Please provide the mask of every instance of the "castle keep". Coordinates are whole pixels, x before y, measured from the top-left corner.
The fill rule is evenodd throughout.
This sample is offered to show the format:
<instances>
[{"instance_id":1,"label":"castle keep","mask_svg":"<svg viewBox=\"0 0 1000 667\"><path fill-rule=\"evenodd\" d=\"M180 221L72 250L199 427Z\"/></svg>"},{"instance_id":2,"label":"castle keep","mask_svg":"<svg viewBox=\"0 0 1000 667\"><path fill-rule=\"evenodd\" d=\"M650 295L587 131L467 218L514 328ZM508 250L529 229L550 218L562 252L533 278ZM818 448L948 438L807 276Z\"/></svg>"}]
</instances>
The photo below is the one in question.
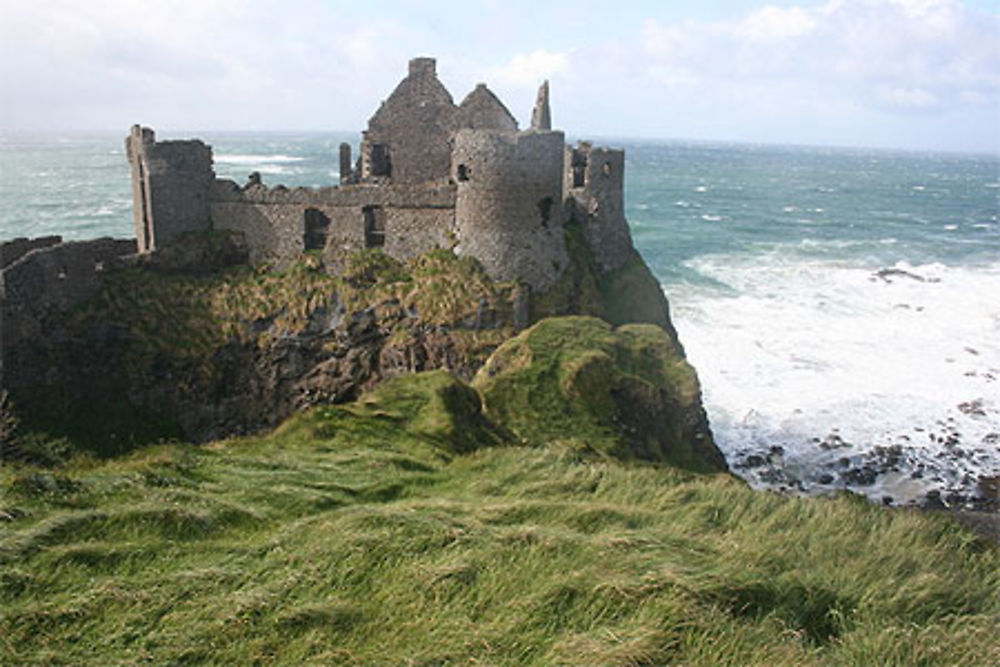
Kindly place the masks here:
<instances>
[{"instance_id":1,"label":"castle keep","mask_svg":"<svg viewBox=\"0 0 1000 667\"><path fill-rule=\"evenodd\" d=\"M457 254L475 257L493 279L519 281L538 291L551 286L568 265L563 226L571 216L579 221L602 269L611 271L625 263L632 245L623 211L623 151L595 148L585 143L570 148L561 131L552 130L547 82L541 86L529 130L521 131L507 107L482 83L458 105L438 79L433 58L416 58L409 62L409 72L369 120L360 145L360 155L353 161L349 143L340 146L340 184L322 188L266 187L255 175L245 186L214 176L211 148L200 141L157 141L152 130L135 126L125 143L132 174L136 238L140 254L154 251L193 231L230 230L244 235L252 264L287 264L305 251L317 251L334 261L345 252L377 247L396 259L405 260L437 247L453 249Z\"/></svg>"}]
</instances>

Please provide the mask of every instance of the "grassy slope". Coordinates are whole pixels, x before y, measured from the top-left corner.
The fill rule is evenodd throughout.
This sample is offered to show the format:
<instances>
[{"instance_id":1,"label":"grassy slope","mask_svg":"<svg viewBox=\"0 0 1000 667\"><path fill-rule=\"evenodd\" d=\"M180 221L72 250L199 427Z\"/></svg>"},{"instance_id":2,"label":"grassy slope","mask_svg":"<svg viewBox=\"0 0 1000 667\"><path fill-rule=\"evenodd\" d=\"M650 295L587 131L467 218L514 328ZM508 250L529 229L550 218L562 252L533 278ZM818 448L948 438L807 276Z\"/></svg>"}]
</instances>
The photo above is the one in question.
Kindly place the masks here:
<instances>
[{"instance_id":1,"label":"grassy slope","mask_svg":"<svg viewBox=\"0 0 1000 667\"><path fill-rule=\"evenodd\" d=\"M102 463L80 459L58 472L26 468L0 470L0 663L102 664L152 662L422 664L485 662L491 664L995 664L1000 662L1000 552L944 519L911 511L888 511L854 499L794 499L753 491L729 475L696 475L665 466L618 462L558 442L531 447L504 446L507 434L479 417L476 393L439 372L398 378L353 405L313 409L265 437L234 440L202 448L165 444Z\"/></svg>"},{"instance_id":2,"label":"grassy slope","mask_svg":"<svg viewBox=\"0 0 1000 667\"><path fill-rule=\"evenodd\" d=\"M693 369L675 350L672 339L662 328L647 324L629 324L614 330L601 319L578 316L546 319L500 346L476 375L473 384L483 395L487 414L504 425L524 442L536 444L577 437L586 447L618 458L637 458L666 462L688 469L704 472L725 469L725 461L711 442L707 429L695 434L701 411L699 382Z\"/></svg>"}]
</instances>

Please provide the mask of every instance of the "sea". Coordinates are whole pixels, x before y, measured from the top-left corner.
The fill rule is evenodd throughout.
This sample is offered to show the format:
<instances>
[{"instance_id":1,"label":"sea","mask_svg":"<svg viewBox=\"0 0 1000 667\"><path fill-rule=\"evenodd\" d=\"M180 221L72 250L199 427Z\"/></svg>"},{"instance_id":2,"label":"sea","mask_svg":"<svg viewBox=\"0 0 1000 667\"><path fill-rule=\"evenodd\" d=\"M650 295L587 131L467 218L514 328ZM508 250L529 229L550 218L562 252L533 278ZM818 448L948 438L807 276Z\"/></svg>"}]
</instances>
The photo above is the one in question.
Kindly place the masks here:
<instances>
[{"instance_id":1,"label":"sea","mask_svg":"<svg viewBox=\"0 0 1000 667\"><path fill-rule=\"evenodd\" d=\"M665 290L682 343L699 376L712 431L733 470L755 486L802 494L826 494L847 490L889 505L980 506L996 489L1000 460L1000 155L676 141L599 139L597 143L626 149L626 210L634 242ZM58 234L67 239L132 236L130 185L122 134L0 134L0 239ZM231 133L191 131L161 135L159 139L201 137L214 147L216 174L242 182L256 170L267 185L322 186L338 182L338 144L357 141L357 135L342 133Z\"/></svg>"}]
</instances>

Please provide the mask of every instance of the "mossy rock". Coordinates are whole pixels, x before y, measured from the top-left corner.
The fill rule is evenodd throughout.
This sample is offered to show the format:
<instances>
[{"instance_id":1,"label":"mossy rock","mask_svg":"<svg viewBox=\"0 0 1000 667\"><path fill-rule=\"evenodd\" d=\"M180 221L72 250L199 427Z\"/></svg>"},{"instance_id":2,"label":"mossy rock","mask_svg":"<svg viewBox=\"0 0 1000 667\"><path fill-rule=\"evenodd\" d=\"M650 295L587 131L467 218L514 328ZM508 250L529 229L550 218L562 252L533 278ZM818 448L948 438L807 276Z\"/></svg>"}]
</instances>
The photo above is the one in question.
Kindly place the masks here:
<instances>
[{"instance_id":1,"label":"mossy rock","mask_svg":"<svg viewBox=\"0 0 1000 667\"><path fill-rule=\"evenodd\" d=\"M512 439L503 430L493 425L483 416L481 399L477 391L442 369L396 376L352 403L314 408L289 420L269 437L285 442L322 440L331 441L339 447L355 446L361 443L374 447L382 445L389 447L407 446L423 450L429 457L449 459L452 455L466 453L480 448L503 444Z\"/></svg>"},{"instance_id":2,"label":"mossy rock","mask_svg":"<svg viewBox=\"0 0 1000 667\"><path fill-rule=\"evenodd\" d=\"M579 316L545 319L502 345L490 358L472 382L483 397L487 417L511 431L526 444L542 444L549 441L571 439L585 442L589 447L608 456L659 461L698 471L726 470L726 462L712 440L700 399L700 389L694 369L686 362L670 335L659 326L635 323L615 329L598 318Z\"/></svg>"},{"instance_id":3,"label":"mossy rock","mask_svg":"<svg viewBox=\"0 0 1000 667\"><path fill-rule=\"evenodd\" d=\"M645 323L657 325L667 332L678 352L684 352L670 318L668 302L660 284L638 252L633 247L627 260L619 267L611 271L605 271L600 268L578 222L571 219L565 226L565 240L570 262L556 283L547 290L533 295L531 305L531 320L536 322L547 317L570 315L586 315L600 318L616 326L632 323Z\"/></svg>"}]
</instances>

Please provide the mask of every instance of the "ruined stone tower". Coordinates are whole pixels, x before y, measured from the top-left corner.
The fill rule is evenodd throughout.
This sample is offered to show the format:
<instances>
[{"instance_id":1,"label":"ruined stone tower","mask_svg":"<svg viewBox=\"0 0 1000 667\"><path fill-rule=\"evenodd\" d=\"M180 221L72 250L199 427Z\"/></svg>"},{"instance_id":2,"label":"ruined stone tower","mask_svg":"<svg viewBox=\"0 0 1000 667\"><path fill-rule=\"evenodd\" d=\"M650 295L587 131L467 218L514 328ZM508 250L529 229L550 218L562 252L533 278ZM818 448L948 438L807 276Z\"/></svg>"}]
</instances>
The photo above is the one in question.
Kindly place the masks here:
<instances>
[{"instance_id":1,"label":"ruined stone tower","mask_svg":"<svg viewBox=\"0 0 1000 667\"><path fill-rule=\"evenodd\" d=\"M578 220L600 266L605 271L611 271L621 267L629 257L633 247L628 225L624 212L624 151L594 147L589 143L581 141L576 148L566 145L565 150L565 182L566 204L574 218Z\"/></svg>"},{"instance_id":2,"label":"ruined stone tower","mask_svg":"<svg viewBox=\"0 0 1000 667\"><path fill-rule=\"evenodd\" d=\"M491 276L503 280L522 280L537 289L545 289L553 283L568 263L564 240L562 206L564 134L560 132L530 132L524 133L462 129L455 134L453 159L455 180L458 187L455 216L459 242L456 253L476 257Z\"/></svg>"},{"instance_id":3,"label":"ruined stone tower","mask_svg":"<svg viewBox=\"0 0 1000 667\"><path fill-rule=\"evenodd\" d=\"M185 233L206 230L211 227L210 192L215 176L212 166L212 153L210 148L199 140L156 142L153 130L135 125L125 143L132 176L134 223L139 252L149 252Z\"/></svg>"}]
</instances>

